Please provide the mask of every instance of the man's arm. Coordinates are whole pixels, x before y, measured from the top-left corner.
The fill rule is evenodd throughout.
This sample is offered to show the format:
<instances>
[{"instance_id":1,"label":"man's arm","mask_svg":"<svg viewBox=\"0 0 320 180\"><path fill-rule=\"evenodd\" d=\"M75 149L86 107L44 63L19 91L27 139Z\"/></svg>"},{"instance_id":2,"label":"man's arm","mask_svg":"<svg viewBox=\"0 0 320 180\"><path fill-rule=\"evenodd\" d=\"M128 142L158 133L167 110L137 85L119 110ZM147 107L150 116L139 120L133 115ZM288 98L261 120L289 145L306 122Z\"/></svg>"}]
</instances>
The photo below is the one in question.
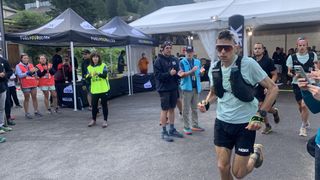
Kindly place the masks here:
<instances>
[{"instance_id":1,"label":"man's arm","mask_svg":"<svg viewBox=\"0 0 320 180\"><path fill-rule=\"evenodd\" d=\"M276 82L278 75L276 70L272 71L271 72L271 76L272 74L271 80L274 82Z\"/></svg>"},{"instance_id":2,"label":"man's arm","mask_svg":"<svg viewBox=\"0 0 320 180\"><path fill-rule=\"evenodd\" d=\"M198 109L202 112L206 112L207 110L206 106L209 107L210 105L211 104L216 101L217 98L215 94L214 87L211 87L209 92L207 96L203 101L198 103Z\"/></svg>"},{"instance_id":3,"label":"man's arm","mask_svg":"<svg viewBox=\"0 0 320 180\"><path fill-rule=\"evenodd\" d=\"M278 94L278 87L269 77L265 77L261 82L258 83L262 86L267 89L267 92L266 97L263 103L260 108L262 110L269 111L269 110L272 106L272 105L276 99Z\"/></svg>"}]
</instances>

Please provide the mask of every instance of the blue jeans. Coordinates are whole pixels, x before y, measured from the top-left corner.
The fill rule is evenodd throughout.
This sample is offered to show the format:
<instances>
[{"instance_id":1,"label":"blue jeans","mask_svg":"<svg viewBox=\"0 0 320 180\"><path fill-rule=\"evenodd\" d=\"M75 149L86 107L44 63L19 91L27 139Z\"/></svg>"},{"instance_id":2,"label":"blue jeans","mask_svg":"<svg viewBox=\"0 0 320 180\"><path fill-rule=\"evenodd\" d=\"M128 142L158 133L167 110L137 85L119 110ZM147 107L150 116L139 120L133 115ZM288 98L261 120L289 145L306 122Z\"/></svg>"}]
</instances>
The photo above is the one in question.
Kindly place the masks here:
<instances>
[{"instance_id":1,"label":"blue jeans","mask_svg":"<svg viewBox=\"0 0 320 180\"><path fill-rule=\"evenodd\" d=\"M320 180L320 149L318 145L316 145L315 150L315 180Z\"/></svg>"}]
</instances>

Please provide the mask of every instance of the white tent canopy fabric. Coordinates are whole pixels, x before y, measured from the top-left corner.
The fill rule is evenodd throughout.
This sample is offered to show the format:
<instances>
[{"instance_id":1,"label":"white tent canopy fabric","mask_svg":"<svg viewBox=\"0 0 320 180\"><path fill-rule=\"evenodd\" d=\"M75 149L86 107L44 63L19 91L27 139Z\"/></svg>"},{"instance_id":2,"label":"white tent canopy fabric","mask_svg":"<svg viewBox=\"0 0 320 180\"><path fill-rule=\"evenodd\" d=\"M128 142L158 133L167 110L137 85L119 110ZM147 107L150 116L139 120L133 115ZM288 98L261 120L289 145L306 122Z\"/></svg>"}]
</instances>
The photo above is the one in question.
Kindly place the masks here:
<instances>
[{"instance_id":1,"label":"white tent canopy fabric","mask_svg":"<svg viewBox=\"0 0 320 180\"><path fill-rule=\"evenodd\" d=\"M193 33L197 33L208 54L211 59L214 59L214 53L212 53L214 46L215 36L218 30L228 27L228 18L233 15L238 14L243 15L245 19L245 26L253 28L263 25L292 23L320 21L320 0L314 0L262 0L214 0L212 1L175 6L170 6L162 8L131 23L130 25L139 29L145 33L150 34L154 34L178 32L182 32L189 31ZM209 35L210 31L213 35Z\"/></svg>"}]
</instances>

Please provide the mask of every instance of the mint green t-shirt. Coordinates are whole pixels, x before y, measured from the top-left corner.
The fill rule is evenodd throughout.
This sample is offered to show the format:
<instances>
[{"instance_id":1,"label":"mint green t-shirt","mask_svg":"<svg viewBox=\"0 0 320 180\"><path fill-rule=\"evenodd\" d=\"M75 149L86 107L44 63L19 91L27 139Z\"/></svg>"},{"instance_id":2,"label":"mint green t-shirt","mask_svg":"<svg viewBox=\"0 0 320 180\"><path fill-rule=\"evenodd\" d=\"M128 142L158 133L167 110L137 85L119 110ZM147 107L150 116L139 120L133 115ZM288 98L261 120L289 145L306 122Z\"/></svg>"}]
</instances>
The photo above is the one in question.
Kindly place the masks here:
<instances>
[{"instance_id":1,"label":"mint green t-shirt","mask_svg":"<svg viewBox=\"0 0 320 180\"><path fill-rule=\"evenodd\" d=\"M300 63L305 64L309 59L309 53L303 54L305 55L301 55L298 53L296 53L297 58ZM288 56L286 63L286 66L292 69L293 67L293 63L292 56ZM293 77L292 84L298 84L297 77ZM316 62L318 61L317 58L317 54L313 52L314 54L314 61L312 62Z\"/></svg>"},{"instance_id":2,"label":"mint green t-shirt","mask_svg":"<svg viewBox=\"0 0 320 180\"><path fill-rule=\"evenodd\" d=\"M218 119L225 122L235 124L247 123L256 113L258 109L258 102L256 98L250 102L245 102L241 101L237 98L231 93L231 85L229 79L230 79L231 67L235 66L235 62L237 58L237 55L233 62L233 64L228 67L221 66L223 81L223 88L228 92L225 92L222 98L217 98L217 105L216 114ZM245 81L251 85L255 85L263 80L268 77L264 70L260 66L254 59L247 57L243 57L241 64L241 73ZM210 85L213 86L212 69L217 63L212 63L208 73L210 80Z\"/></svg>"}]
</instances>

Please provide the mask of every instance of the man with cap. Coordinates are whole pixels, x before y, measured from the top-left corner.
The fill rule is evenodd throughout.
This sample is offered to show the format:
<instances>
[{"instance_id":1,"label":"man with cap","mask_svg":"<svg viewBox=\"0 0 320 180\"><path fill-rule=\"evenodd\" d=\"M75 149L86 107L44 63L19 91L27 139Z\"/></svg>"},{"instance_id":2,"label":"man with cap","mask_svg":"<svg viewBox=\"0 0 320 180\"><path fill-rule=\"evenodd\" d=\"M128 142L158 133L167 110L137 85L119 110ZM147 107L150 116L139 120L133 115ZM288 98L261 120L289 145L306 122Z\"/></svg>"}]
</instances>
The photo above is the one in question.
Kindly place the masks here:
<instances>
[{"instance_id":1,"label":"man with cap","mask_svg":"<svg viewBox=\"0 0 320 180\"><path fill-rule=\"evenodd\" d=\"M171 55L172 43L166 40L160 47L161 52L156 60L154 64L154 71L156 83L156 88L160 96L161 104L161 109L160 120L162 128L161 138L168 142L172 142L173 140L171 137L183 138L183 135L177 131L174 127L174 110L176 106L178 97L178 81L181 77L178 75L179 69L179 65L178 61L175 57ZM167 116L169 121L170 128L168 132L166 128L167 120Z\"/></svg>"},{"instance_id":2,"label":"man with cap","mask_svg":"<svg viewBox=\"0 0 320 180\"><path fill-rule=\"evenodd\" d=\"M83 90L85 87L85 89L87 93L87 98L89 105L89 110L93 109L92 108L91 105L91 101L90 86L90 82L86 81L86 78L85 77L88 73L87 67L90 65L90 57L91 53L90 50L86 49L85 48L82 52L82 54L83 60L81 65L82 73L82 77L83 87L84 85Z\"/></svg>"},{"instance_id":3,"label":"man with cap","mask_svg":"<svg viewBox=\"0 0 320 180\"><path fill-rule=\"evenodd\" d=\"M180 70L179 74L181 77L180 87L182 91L182 100L183 108L182 113L184 125L184 129L183 130L186 135L191 135L193 131L203 131L205 130L198 125L198 120L197 105L199 96L201 89L200 77L205 71L203 67L201 67L201 60L194 58L194 51L193 46L186 46L186 54L187 56L183 58L180 62ZM190 129L189 119L189 115L190 107L192 112L191 116L192 118L192 126Z\"/></svg>"}]
</instances>

